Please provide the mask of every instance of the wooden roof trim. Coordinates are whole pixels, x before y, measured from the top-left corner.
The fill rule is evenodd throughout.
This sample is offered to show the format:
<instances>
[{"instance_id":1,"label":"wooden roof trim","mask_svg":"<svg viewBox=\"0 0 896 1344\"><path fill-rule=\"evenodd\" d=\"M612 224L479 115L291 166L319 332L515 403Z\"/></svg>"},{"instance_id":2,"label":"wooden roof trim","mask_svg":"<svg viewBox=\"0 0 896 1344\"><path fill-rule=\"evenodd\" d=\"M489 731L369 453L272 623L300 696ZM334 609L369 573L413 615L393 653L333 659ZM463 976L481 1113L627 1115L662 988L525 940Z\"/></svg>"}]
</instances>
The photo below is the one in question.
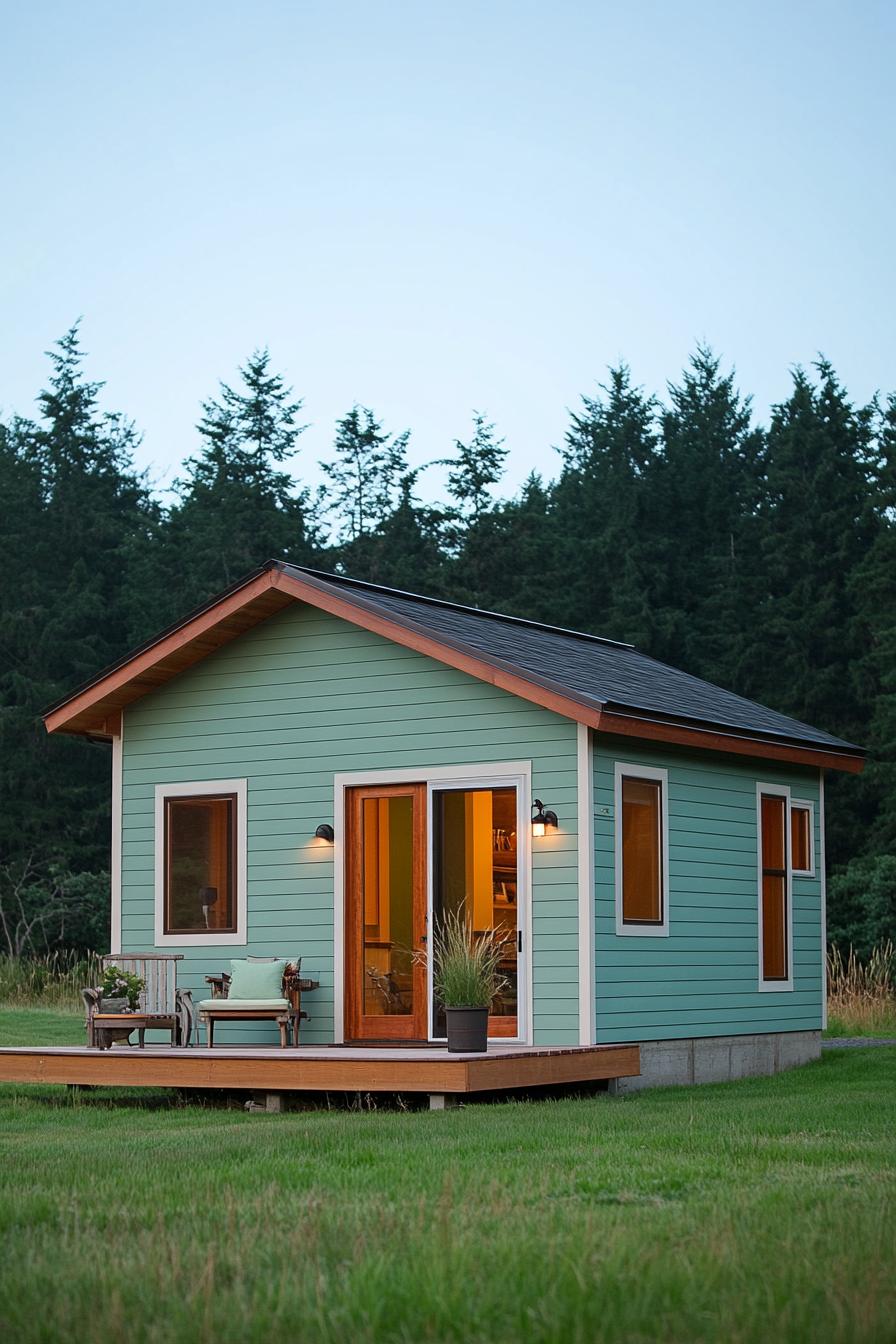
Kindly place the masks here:
<instances>
[{"instance_id":1,"label":"wooden roof trim","mask_svg":"<svg viewBox=\"0 0 896 1344\"><path fill-rule=\"evenodd\" d=\"M858 773L864 769L864 757L838 751L741 736L734 731L694 728L683 725L615 713L604 710L601 716L600 728L602 732L665 742L676 745L690 746L717 751Z\"/></svg>"},{"instance_id":2,"label":"wooden roof trim","mask_svg":"<svg viewBox=\"0 0 896 1344\"><path fill-rule=\"evenodd\" d=\"M43 716L47 731L106 737L120 730L121 704L140 696L124 694L126 687L144 676L165 671L163 665L276 588L286 598L306 603L574 721L605 732L742 755L857 772L863 769L864 758L854 754L760 739L716 729L705 729L604 710L599 703L578 697L548 679L533 681L502 660L490 659L472 647L443 636L437 638L414 621L385 615L357 591L345 596L323 580L307 575L300 579L272 565L117 666ZM172 677L213 650L204 646L192 660L181 657L169 673ZM220 640L216 647L241 634L241 630ZM154 685L167 679L163 674Z\"/></svg>"}]
</instances>

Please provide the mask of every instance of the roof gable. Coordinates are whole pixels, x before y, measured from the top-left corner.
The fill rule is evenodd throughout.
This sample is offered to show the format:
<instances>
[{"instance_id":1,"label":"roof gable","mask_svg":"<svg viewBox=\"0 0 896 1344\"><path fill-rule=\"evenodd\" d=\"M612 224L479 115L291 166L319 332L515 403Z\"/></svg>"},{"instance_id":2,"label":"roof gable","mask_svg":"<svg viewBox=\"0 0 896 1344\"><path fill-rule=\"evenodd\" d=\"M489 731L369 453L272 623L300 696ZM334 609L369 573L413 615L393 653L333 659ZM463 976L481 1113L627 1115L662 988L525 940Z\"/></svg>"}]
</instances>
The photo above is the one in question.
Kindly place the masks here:
<instances>
[{"instance_id":1,"label":"roof gable","mask_svg":"<svg viewBox=\"0 0 896 1344\"><path fill-rule=\"evenodd\" d=\"M643 655L629 645L284 564L273 561L147 643L46 711L47 730L103 736L116 732L122 709L293 601L306 602L574 720L605 731L727 751L852 770L862 769L862 749Z\"/></svg>"}]
</instances>

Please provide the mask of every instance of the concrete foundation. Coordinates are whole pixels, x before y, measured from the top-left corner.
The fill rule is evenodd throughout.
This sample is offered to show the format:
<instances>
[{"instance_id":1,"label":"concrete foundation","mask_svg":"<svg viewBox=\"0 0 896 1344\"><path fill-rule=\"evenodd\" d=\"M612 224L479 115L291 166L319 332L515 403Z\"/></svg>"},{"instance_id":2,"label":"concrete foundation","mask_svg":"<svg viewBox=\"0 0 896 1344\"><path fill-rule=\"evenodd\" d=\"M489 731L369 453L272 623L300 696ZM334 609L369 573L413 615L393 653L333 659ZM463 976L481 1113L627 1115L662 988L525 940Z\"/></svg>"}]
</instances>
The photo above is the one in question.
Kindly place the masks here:
<instances>
[{"instance_id":1,"label":"concrete foundation","mask_svg":"<svg viewBox=\"0 0 896 1344\"><path fill-rule=\"evenodd\" d=\"M821 1032L817 1030L780 1033L752 1034L640 1042L641 1075L636 1077L611 1080L609 1091L615 1095L627 1094L648 1087L669 1086L731 1081L746 1077L772 1074L818 1059L821 1053Z\"/></svg>"}]
</instances>

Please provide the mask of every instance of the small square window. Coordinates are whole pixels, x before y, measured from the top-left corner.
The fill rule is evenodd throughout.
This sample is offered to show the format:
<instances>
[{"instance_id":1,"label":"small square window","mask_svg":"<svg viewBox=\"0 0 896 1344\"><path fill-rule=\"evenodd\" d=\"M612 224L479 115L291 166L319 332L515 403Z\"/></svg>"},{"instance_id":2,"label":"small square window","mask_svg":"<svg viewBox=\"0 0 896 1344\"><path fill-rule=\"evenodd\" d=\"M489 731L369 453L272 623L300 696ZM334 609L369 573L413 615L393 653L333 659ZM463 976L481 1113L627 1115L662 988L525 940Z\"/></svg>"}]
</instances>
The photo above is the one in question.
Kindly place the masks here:
<instances>
[{"instance_id":1,"label":"small square window","mask_svg":"<svg viewBox=\"0 0 896 1344\"><path fill-rule=\"evenodd\" d=\"M813 808L811 803L794 801L791 805L791 854L792 870L795 875L814 875L813 824Z\"/></svg>"}]
</instances>

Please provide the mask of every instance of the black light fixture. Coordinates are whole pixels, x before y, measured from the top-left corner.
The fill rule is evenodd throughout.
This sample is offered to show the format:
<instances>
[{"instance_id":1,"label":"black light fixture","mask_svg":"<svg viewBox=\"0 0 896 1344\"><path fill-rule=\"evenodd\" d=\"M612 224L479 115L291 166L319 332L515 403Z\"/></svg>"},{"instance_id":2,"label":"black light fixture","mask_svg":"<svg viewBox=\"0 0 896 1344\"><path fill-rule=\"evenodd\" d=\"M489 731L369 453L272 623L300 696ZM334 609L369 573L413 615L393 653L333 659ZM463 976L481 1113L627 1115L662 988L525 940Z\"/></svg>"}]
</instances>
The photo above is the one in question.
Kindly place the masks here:
<instances>
[{"instance_id":1,"label":"black light fixture","mask_svg":"<svg viewBox=\"0 0 896 1344\"><path fill-rule=\"evenodd\" d=\"M315 833L315 838L332 843L334 841L335 835L333 826L328 823L323 823L317 826Z\"/></svg>"},{"instance_id":2,"label":"black light fixture","mask_svg":"<svg viewBox=\"0 0 896 1344\"><path fill-rule=\"evenodd\" d=\"M533 804L532 831L533 836L537 838L545 835L548 828L554 829L558 828L558 818L556 812L550 810L546 810L542 801L536 797Z\"/></svg>"}]
</instances>

